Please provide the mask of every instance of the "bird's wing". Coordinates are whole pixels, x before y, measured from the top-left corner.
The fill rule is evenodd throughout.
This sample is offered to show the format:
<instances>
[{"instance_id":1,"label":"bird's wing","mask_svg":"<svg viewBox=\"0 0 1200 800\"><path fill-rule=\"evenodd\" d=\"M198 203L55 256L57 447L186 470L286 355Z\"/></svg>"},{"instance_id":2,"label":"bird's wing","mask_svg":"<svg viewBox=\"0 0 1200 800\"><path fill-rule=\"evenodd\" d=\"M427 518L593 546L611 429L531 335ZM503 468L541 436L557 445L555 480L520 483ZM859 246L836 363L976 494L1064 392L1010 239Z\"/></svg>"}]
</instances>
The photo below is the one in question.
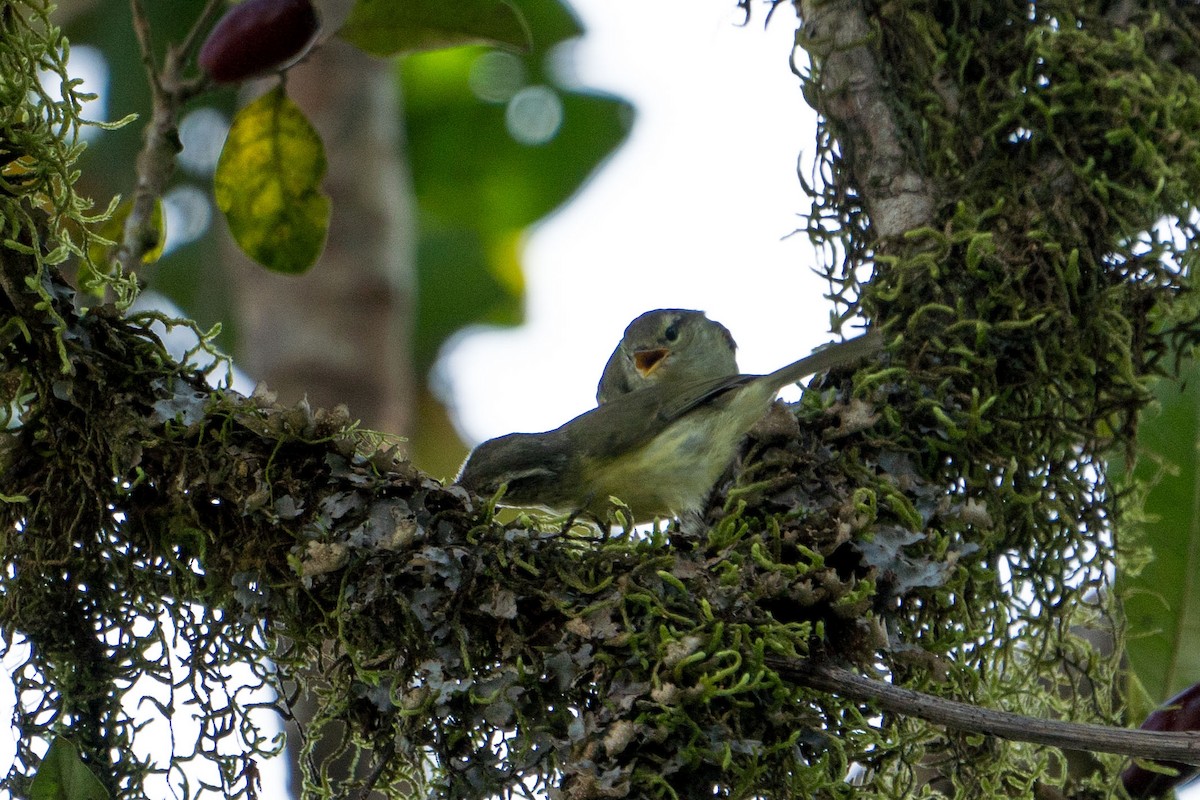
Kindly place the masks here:
<instances>
[{"instance_id":1,"label":"bird's wing","mask_svg":"<svg viewBox=\"0 0 1200 800\"><path fill-rule=\"evenodd\" d=\"M652 385L617 396L561 426L559 430L576 441L576 452L586 452L598 460L635 452L660 433L667 425L706 401L754 377L733 375L722 378Z\"/></svg>"},{"instance_id":2,"label":"bird's wing","mask_svg":"<svg viewBox=\"0 0 1200 800\"><path fill-rule=\"evenodd\" d=\"M670 394L661 405L658 415L659 419L665 424L676 420L699 406L713 401L721 395L746 384L761 376L742 374L735 374L718 378L687 382L685 385L672 387L675 391Z\"/></svg>"}]
</instances>

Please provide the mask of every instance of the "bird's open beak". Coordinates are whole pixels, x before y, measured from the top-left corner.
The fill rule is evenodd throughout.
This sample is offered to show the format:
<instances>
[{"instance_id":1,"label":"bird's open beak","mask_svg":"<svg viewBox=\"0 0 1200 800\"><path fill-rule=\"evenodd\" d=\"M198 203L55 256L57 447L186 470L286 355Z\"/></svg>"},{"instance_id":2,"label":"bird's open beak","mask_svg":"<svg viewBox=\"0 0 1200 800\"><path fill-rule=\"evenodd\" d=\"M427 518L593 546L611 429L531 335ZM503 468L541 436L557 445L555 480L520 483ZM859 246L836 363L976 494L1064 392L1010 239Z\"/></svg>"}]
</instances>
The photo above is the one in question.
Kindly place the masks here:
<instances>
[{"instance_id":1,"label":"bird's open beak","mask_svg":"<svg viewBox=\"0 0 1200 800\"><path fill-rule=\"evenodd\" d=\"M639 373L644 377L647 377L664 362L670 351L664 348L634 351L634 364Z\"/></svg>"}]
</instances>

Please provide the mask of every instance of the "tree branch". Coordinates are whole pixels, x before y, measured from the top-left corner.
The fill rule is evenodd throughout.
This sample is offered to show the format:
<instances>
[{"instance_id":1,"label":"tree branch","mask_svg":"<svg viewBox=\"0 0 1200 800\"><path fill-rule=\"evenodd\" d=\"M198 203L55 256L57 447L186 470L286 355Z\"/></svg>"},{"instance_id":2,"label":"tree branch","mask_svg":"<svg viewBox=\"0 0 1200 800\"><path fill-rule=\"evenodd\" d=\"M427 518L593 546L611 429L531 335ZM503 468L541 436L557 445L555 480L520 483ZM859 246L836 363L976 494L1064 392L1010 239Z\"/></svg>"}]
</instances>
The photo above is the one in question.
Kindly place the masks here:
<instances>
[{"instance_id":1,"label":"tree branch","mask_svg":"<svg viewBox=\"0 0 1200 800\"><path fill-rule=\"evenodd\" d=\"M874 35L860 4L854 0L795 0L797 12L803 21L801 45L821 64L822 101L816 109L837 127L838 140L846 154L846 163L853 165L855 183L879 237L887 239L931 223L935 197L924 175L910 169L902 144L906 139L887 100L886 81L869 43Z\"/></svg>"},{"instance_id":2,"label":"tree branch","mask_svg":"<svg viewBox=\"0 0 1200 800\"><path fill-rule=\"evenodd\" d=\"M163 232L155 223L155 210L174 172L175 159L181 148L178 133L178 118L183 105L207 86L208 80L202 76L192 79L183 78L183 67L194 51L200 33L205 30L220 7L220 0L210 0L180 47L168 47L161 72L156 66L153 55L148 18L141 0L130 0L134 26L151 90L152 111L143 135L143 146L137 158L137 174L131 209L124 226L123 237L113 258L126 270L133 270L140 266L145 255L156 247Z\"/></svg>"},{"instance_id":3,"label":"tree branch","mask_svg":"<svg viewBox=\"0 0 1200 800\"><path fill-rule=\"evenodd\" d=\"M1200 765L1200 732L1171 733L1117 728L1102 725L1042 719L977 706L931 695L862 676L845 669L811 661L799 661L774 658L766 661L784 676L810 687L876 703L882 710L915 717L953 729L1075 750L1111 753Z\"/></svg>"}]
</instances>

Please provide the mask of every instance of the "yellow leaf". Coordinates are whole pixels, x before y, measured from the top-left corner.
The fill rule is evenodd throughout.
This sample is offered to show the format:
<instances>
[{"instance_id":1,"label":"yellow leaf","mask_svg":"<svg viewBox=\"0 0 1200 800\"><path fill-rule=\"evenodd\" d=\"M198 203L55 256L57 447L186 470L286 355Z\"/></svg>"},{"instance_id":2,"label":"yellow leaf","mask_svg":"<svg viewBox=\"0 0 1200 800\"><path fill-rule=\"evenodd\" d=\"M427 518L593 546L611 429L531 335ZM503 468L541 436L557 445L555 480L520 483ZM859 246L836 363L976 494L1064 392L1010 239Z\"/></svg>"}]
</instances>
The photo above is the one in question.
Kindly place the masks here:
<instances>
[{"instance_id":1,"label":"yellow leaf","mask_svg":"<svg viewBox=\"0 0 1200 800\"><path fill-rule=\"evenodd\" d=\"M237 243L249 256L273 271L296 274L311 268L323 250L330 216L330 200L319 188L327 167L321 138L296 105L277 87L241 110L234 119L214 174L214 195Z\"/></svg>"}]
</instances>

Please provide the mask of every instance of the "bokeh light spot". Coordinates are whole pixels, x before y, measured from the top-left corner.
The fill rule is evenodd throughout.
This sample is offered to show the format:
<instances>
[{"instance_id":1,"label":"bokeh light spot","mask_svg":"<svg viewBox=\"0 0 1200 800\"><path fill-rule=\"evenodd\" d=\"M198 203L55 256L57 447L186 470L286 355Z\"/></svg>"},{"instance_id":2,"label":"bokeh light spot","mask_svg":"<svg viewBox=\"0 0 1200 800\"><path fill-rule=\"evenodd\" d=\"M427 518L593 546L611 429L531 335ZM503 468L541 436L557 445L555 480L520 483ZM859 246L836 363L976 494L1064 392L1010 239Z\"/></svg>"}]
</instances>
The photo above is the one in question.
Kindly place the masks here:
<instances>
[{"instance_id":1,"label":"bokeh light spot","mask_svg":"<svg viewBox=\"0 0 1200 800\"><path fill-rule=\"evenodd\" d=\"M520 143L528 145L541 145L553 139L562 125L564 114L562 102L557 93L552 89L542 84L525 88L516 93L511 99L506 110L506 126L511 136Z\"/></svg>"},{"instance_id":2,"label":"bokeh light spot","mask_svg":"<svg viewBox=\"0 0 1200 800\"><path fill-rule=\"evenodd\" d=\"M167 235L167 239L164 254L201 237L210 227L213 215L212 203L208 193L191 184L181 184L168 191L163 198Z\"/></svg>"},{"instance_id":3,"label":"bokeh light spot","mask_svg":"<svg viewBox=\"0 0 1200 800\"><path fill-rule=\"evenodd\" d=\"M179 153L178 160L182 168L193 174L204 176L211 176L215 170L218 159L229 130L230 124L225 114L213 107L201 107L187 114L181 121L179 127L179 134L183 150Z\"/></svg>"}]
</instances>

